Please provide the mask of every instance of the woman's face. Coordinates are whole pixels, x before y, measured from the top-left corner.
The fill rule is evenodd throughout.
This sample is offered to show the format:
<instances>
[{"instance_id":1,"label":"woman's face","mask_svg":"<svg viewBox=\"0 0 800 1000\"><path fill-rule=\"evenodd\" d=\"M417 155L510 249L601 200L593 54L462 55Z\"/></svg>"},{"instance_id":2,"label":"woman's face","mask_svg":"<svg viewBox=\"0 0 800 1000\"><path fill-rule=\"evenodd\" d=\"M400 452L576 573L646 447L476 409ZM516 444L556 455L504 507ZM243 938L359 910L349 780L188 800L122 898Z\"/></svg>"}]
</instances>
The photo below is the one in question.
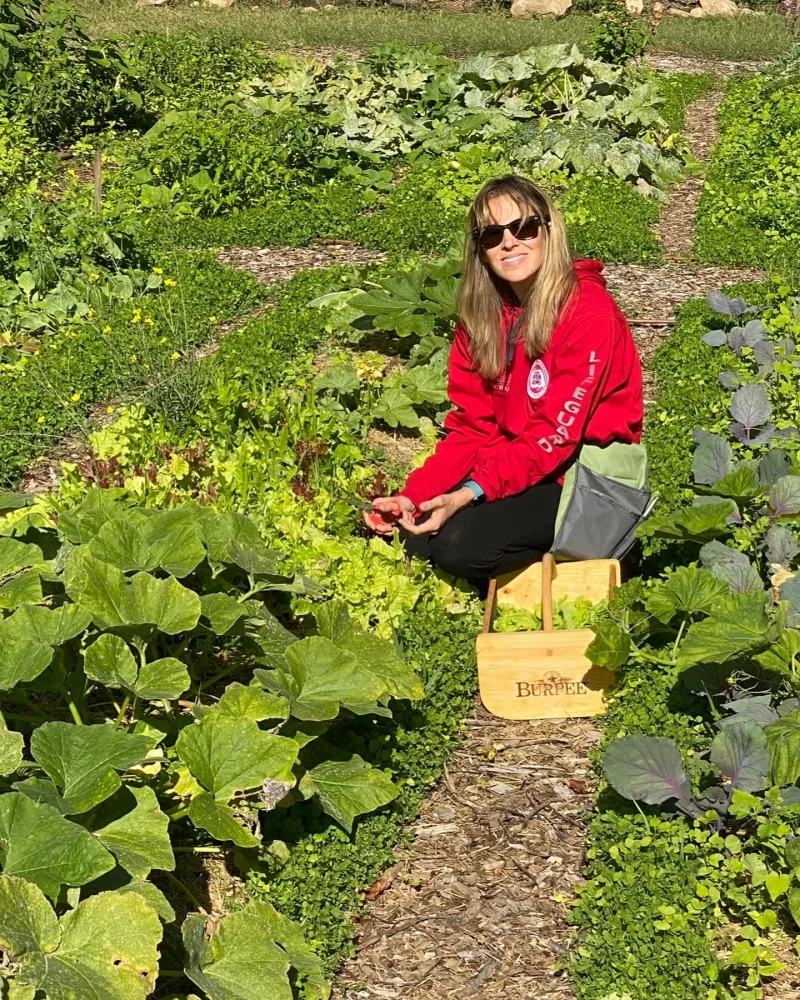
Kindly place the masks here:
<instances>
[{"instance_id":1,"label":"woman's face","mask_svg":"<svg viewBox=\"0 0 800 1000\"><path fill-rule=\"evenodd\" d=\"M545 252L545 227L541 226L535 239L521 241L514 237L509 230L504 230L502 242L496 247L483 251L485 260L495 275L509 283L520 300L524 298L544 260ZM531 214L530 210L520 208L511 196L503 195L489 201L489 224L503 225Z\"/></svg>"}]
</instances>

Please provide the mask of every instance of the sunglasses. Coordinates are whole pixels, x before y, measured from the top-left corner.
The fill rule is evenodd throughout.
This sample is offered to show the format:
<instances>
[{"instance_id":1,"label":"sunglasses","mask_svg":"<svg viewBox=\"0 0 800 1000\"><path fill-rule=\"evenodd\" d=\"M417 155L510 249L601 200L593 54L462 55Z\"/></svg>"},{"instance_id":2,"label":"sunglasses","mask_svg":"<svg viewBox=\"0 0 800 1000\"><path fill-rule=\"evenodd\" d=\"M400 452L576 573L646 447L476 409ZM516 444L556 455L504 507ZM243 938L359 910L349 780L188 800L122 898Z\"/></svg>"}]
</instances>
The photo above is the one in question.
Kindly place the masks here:
<instances>
[{"instance_id":1,"label":"sunglasses","mask_svg":"<svg viewBox=\"0 0 800 1000\"><path fill-rule=\"evenodd\" d=\"M527 241L535 239L539 234L543 222L538 215L531 215L523 219L516 219L504 225L489 225L482 230L475 228L472 233L474 239L484 251L501 245L506 229L510 232L512 236L521 241Z\"/></svg>"}]
</instances>

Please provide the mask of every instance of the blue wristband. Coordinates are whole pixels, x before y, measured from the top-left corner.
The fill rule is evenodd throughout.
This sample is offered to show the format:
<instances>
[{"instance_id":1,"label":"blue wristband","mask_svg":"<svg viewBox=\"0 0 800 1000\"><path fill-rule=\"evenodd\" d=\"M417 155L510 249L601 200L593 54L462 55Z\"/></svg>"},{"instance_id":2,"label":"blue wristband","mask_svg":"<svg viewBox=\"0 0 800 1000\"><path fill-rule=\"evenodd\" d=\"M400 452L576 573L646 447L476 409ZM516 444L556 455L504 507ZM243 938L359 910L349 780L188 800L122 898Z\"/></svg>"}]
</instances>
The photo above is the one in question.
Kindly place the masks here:
<instances>
[{"instance_id":1,"label":"blue wristband","mask_svg":"<svg viewBox=\"0 0 800 1000\"><path fill-rule=\"evenodd\" d=\"M485 496L485 492L481 486L476 482L471 479L462 484L467 488L470 489L473 494L476 501L484 497Z\"/></svg>"}]
</instances>

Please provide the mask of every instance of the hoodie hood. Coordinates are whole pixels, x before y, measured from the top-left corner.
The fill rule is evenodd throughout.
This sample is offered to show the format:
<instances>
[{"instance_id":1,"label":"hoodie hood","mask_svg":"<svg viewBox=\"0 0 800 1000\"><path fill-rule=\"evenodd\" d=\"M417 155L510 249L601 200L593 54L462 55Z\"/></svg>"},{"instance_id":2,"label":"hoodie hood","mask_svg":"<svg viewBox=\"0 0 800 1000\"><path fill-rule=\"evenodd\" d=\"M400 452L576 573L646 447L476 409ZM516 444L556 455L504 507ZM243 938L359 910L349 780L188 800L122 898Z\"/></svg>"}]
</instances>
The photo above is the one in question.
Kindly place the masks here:
<instances>
[{"instance_id":1,"label":"hoodie hood","mask_svg":"<svg viewBox=\"0 0 800 1000\"><path fill-rule=\"evenodd\" d=\"M577 278L580 284L590 283L600 288L605 289L607 284L602 272L604 271L604 264L602 261L589 259L577 259L573 261L573 267Z\"/></svg>"}]
</instances>

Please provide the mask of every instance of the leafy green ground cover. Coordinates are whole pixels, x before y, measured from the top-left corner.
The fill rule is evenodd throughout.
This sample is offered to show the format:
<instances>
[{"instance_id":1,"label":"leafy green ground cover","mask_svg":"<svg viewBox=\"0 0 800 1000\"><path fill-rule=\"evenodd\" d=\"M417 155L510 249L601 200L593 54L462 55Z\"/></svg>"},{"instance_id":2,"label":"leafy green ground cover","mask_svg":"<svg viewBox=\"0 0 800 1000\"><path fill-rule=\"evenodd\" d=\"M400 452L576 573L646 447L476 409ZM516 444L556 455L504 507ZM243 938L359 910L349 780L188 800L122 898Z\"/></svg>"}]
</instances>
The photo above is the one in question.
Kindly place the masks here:
<instances>
[{"instance_id":1,"label":"leafy green ground cover","mask_svg":"<svg viewBox=\"0 0 800 1000\"><path fill-rule=\"evenodd\" d=\"M799 896L796 871L798 758L793 740L797 690L798 609L794 571L799 547L795 516L800 479L797 457L797 302L788 285L746 289L760 307L716 293L683 309L676 332L656 358L661 404L682 414L665 433L664 421L649 425L648 443L662 489L670 477L683 485L668 496L679 509L653 517L642 532L648 542L659 541L658 557L647 572L624 585L609 608L611 621L597 625L593 659L621 669L620 688L606 722L601 768L606 780L590 830L588 880L572 916L580 937L571 967L579 997L597 999L612 993L634 997L763 997L764 983L784 969L782 941L796 937ZM692 378L675 379L675 370L692 371ZM653 807L667 803L667 818Z\"/></svg>"},{"instance_id":2,"label":"leafy green ground cover","mask_svg":"<svg viewBox=\"0 0 800 1000\"><path fill-rule=\"evenodd\" d=\"M709 173L699 208L696 242L698 255L705 261L730 265L764 266L788 275L796 274L798 230L798 149L800 142L800 105L798 95L800 62L796 48L763 73L744 79L735 79L729 84L720 114L720 140L713 154Z\"/></svg>"}]
</instances>

